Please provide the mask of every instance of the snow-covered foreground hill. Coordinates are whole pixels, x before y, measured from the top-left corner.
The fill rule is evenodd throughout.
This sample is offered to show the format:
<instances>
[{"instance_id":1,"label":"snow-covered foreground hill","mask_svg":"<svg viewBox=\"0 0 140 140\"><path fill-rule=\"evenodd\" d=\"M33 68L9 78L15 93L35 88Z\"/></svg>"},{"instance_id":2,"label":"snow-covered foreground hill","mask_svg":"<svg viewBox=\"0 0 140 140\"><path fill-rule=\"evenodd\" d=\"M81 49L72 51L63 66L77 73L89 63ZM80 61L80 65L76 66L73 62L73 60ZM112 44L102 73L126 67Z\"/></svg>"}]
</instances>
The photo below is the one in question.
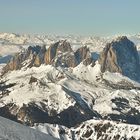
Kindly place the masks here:
<instances>
[{"instance_id":1,"label":"snow-covered foreground hill","mask_svg":"<svg viewBox=\"0 0 140 140\"><path fill-rule=\"evenodd\" d=\"M0 140L55 140L57 139L53 137L44 133L42 133L33 129L30 128L17 123L4 118L0 117Z\"/></svg>"},{"instance_id":2,"label":"snow-covered foreground hill","mask_svg":"<svg viewBox=\"0 0 140 140\"><path fill-rule=\"evenodd\" d=\"M63 126L58 125L42 124L41 124L34 126L34 128L47 134L50 134L57 138L67 140L106 140L139 140L140 136L140 126L134 125L130 125L122 123L115 122L106 120L89 120L85 122L84 122L78 126L77 126L73 128L69 129Z\"/></svg>"}]
</instances>

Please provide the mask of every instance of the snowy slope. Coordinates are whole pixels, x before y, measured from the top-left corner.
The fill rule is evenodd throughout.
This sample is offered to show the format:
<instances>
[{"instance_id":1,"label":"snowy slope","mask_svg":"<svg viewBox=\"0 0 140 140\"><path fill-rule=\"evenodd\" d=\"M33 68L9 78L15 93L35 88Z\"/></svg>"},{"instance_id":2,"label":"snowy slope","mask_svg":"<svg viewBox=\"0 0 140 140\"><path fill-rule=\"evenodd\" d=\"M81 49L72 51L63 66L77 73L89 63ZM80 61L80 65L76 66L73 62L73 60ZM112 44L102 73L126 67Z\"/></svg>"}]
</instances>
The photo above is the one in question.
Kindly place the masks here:
<instances>
[{"instance_id":1,"label":"snowy slope","mask_svg":"<svg viewBox=\"0 0 140 140\"><path fill-rule=\"evenodd\" d=\"M140 105L139 107L140 91L140 84L133 81L124 76L116 74L116 77L114 81L112 81L112 77L115 77L115 73L114 75L107 73L101 74L99 69L100 65L97 63L94 67L88 66L83 66L81 65L74 68L73 72L69 71L66 71L62 69L56 69L55 67L48 65L47 66L43 65L39 67L33 67L26 70L22 69L23 70L14 71L7 73L2 81L7 81L5 85L9 85L13 83L17 83L15 85L9 88L10 94L3 96L1 91L1 99L0 106L2 107L6 104L14 103L19 108L26 104L28 105L29 103L34 102L38 105L43 109L42 103L41 105L40 102L45 103L48 113L53 109L57 111L57 114L60 113L69 107L74 106L77 102L88 114L96 114L95 116L100 118L100 114L104 119L112 119L117 121L120 119L124 122L135 124L139 124ZM30 80L31 76L37 78L36 82L30 84ZM47 103L43 100L46 99Z\"/></svg>"},{"instance_id":2,"label":"snowy slope","mask_svg":"<svg viewBox=\"0 0 140 140\"><path fill-rule=\"evenodd\" d=\"M24 105L22 104L27 104L30 102L34 102L38 103L44 100L48 100L47 105L49 108L50 109L52 108L57 110L58 113L68 107L74 104L75 103L74 101L69 99L66 94L62 89L62 88L59 84L55 83L61 76L62 75L57 69L50 65L43 65L38 68L36 67L29 68L26 70L23 69L18 71L13 71L7 74L4 78L8 80L7 85L11 83L15 83L17 84L13 87L8 89L12 92L9 95L4 97L1 102L1 106L13 102L20 107ZM37 82L30 84L30 78L33 77L37 78ZM54 99L54 103L53 101Z\"/></svg>"},{"instance_id":3,"label":"snowy slope","mask_svg":"<svg viewBox=\"0 0 140 140\"><path fill-rule=\"evenodd\" d=\"M116 140L122 140L126 139L129 140L133 139L138 140L140 137L140 132L139 134L140 128L140 127L135 125L128 125L120 123L118 123L110 121L104 121L90 120L86 122L85 122L82 124L75 130L74 130L76 134L75 138L78 139L90 140L88 139L97 140L105 140L109 139Z\"/></svg>"},{"instance_id":4,"label":"snowy slope","mask_svg":"<svg viewBox=\"0 0 140 140\"><path fill-rule=\"evenodd\" d=\"M53 140L57 139L51 136L40 132L35 130L22 125L9 120L4 118L0 117L0 139L3 140Z\"/></svg>"},{"instance_id":5,"label":"snowy slope","mask_svg":"<svg viewBox=\"0 0 140 140\"><path fill-rule=\"evenodd\" d=\"M58 125L42 124L41 124L34 126L34 129L36 129L47 134L50 134L56 138L60 139L69 140L73 139L74 140L82 140L80 139L87 140L109 140L107 139L116 140L122 140L126 139L131 140L139 140L140 136L140 126L134 125L130 125L122 123L114 122L115 121L99 120L92 120L94 119L84 122L78 126L69 129L63 126Z\"/></svg>"}]
</instances>

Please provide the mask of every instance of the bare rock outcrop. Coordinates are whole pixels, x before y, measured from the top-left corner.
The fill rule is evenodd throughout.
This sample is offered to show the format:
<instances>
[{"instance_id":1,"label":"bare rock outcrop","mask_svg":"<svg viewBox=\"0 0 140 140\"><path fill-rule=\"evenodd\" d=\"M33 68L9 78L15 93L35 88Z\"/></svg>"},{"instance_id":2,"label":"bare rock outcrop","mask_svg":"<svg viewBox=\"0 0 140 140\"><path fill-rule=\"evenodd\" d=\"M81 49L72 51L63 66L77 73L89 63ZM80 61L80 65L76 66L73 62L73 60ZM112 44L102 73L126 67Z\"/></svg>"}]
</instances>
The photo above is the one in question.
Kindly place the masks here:
<instances>
[{"instance_id":1,"label":"bare rock outcrop","mask_svg":"<svg viewBox=\"0 0 140 140\"><path fill-rule=\"evenodd\" d=\"M140 63L138 53L136 47L133 42L129 41L127 37L123 36L124 37L119 37L115 40L110 43L108 43L100 55L100 58L98 60L101 65L101 71L104 72L106 71L115 72L121 73L126 76L134 80L139 80L140 70Z\"/></svg>"},{"instance_id":2,"label":"bare rock outcrop","mask_svg":"<svg viewBox=\"0 0 140 140\"><path fill-rule=\"evenodd\" d=\"M45 53L44 60L45 64L49 64L53 62L51 61L55 58L57 51L57 47L58 49L59 42L58 42L54 44L53 44L49 47Z\"/></svg>"},{"instance_id":3,"label":"bare rock outcrop","mask_svg":"<svg viewBox=\"0 0 140 140\"><path fill-rule=\"evenodd\" d=\"M85 47L82 47L76 50L78 51L75 52L75 56L78 64L80 64L82 61L85 66L86 64L86 66L91 64L93 67L95 64L95 62L91 55L91 51L90 53L89 48L86 47L88 46L83 46Z\"/></svg>"},{"instance_id":4,"label":"bare rock outcrop","mask_svg":"<svg viewBox=\"0 0 140 140\"><path fill-rule=\"evenodd\" d=\"M4 74L5 73L9 71L21 69L22 67L26 65L26 62L24 61L29 60L28 64L27 62L28 67L31 67L38 64L39 65L38 63L40 62L34 60L36 60L36 57L39 53L41 49L41 47L39 46L29 46L27 50L24 52L18 53L13 57L11 59L3 69L2 73Z\"/></svg>"},{"instance_id":5,"label":"bare rock outcrop","mask_svg":"<svg viewBox=\"0 0 140 140\"><path fill-rule=\"evenodd\" d=\"M69 52L73 52L73 51L71 47L70 43L65 40L63 41L64 40L60 41L59 42L57 49L57 54L62 53Z\"/></svg>"},{"instance_id":6,"label":"bare rock outcrop","mask_svg":"<svg viewBox=\"0 0 140 140\"><path fill-rule=\"evenodd\" d=\"M65 39L64 41L60 41L50 46L45 54L44 61L45 59L45 64L52 64L56 66L72 67L75 67L77 63L76 62L76 61L73 50L72 49L70 43L68 43Z\"/></svg>"},{"instance_id":7,"label":"bare rock outcrop","mask_svg":"<svg viewBox=\"0 0 140 140\"><path fill-rule=\"evenodd\" d=\"M84 47L79 48L75 53L76 58L78 62L79 63L83 61L85 59L89 58L90 56L90 52L88 48L86 47L88 46L84 46Z\"/></svg>"},{"instance_id":8,"label":"bare rock outcrop","mask_svg":"<svg viewBox=\"0 0 140 140\"><path fill-rule=\"evenodd\" d=\"M92 59L92 57L90 57L86 58L84 61L83 59L83 64L86 66L90 65L90 63L93 68L95 64L95 60Z\"/></svg>"},{"instance_id":9,"label":"bare rock outcrop","mask_svg":"<svg viewBox=\"0 0 140 140\"><path fill-rule=\"evenodd\" d=\"M49 64L58 67L58 66L65 67L75 67L82 62L86 65L92 64L93 66L94 64L94 62L91 56L91 54L89 50L86 46L80 48L75 52L73 51L71 46L70 43L65 40L61 40L63 41L59 41L53 44L47 49L46 50L46 46L29 46L27 50L23 52L16 54L3 69L3 74L9 71L16 70L20 69L25 66L28 67L33 67L33 66L37 67L41 65L41 64L45 64L47 65Z\"/></svg>"}]
</instances>

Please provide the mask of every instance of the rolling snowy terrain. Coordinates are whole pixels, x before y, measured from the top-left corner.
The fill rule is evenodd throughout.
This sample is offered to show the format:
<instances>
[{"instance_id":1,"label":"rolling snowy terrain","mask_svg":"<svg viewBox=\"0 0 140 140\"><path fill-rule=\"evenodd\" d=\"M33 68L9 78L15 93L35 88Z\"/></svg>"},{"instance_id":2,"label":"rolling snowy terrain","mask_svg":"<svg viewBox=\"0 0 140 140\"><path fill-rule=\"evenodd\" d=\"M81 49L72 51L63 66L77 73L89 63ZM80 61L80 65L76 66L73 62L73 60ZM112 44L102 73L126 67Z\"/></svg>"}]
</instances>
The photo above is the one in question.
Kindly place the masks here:
<instances>
[{"instance_id":1,"label":"rolling snowy terrain","mask_svg":"<svg viewBox=\"0 0 140 140\"><path fill-rule=\"evenodd\" d=\"M3 140L28 140L26 139L31 140L55 140L57 139L53 137L46 134L44 134L38 131L36 131L30 128L17 123L11 121L4 118L0 117L0 139Z\"/></svg>"}]
</instances>

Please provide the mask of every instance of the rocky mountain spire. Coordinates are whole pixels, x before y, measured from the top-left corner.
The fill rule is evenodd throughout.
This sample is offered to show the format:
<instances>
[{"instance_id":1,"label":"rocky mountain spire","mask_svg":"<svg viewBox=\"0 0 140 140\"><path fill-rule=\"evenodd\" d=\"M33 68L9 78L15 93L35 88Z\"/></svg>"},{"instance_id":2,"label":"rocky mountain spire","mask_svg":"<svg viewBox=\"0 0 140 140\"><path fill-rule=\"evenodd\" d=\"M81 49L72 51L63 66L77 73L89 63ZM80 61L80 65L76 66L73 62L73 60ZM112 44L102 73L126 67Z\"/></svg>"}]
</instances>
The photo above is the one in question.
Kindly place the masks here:
<instances>
[{"instance_id":1,"label":"rocky mountain spire","mask_svg":"<svg viewBox=\"0 0 140 140\"><path fill-rule=\"evenodd\" d=\"M85 46L80 48L75 52L73 51L71 46L70 43L65 40L61 40L63 41L59 41L53 44L47 49L46 50L46 46L29 46L27 50L26 51L21 53L17 53L3 69L3 73L5 73L9 71L10 70L15 70L20 69L25 66L28 67L36 66L37 67L41 65L42 64L48 64L56 66L69 67L75 67L79 64L84 60L84 64L86 65L93 64L93 62L89 49Z\"/></svg>"},{"instance_id":2,"label":"rocky mountain spire","mask_svg":"<svg viewBox=\"0 0 140 140\"><path fill-rule=\"evenodd\" d=\"M137 80L139 80L140 70L140 63L138 53L136 47L133 42L129 41L127 37L123 36L124 37L119 37L115 40L110 43L108 43L100 55L99 62L101 65L101 71L103 72L107 71L114 72L122 73L123 75L127 76L132 79Z\"/></svg>"}]
</instances>

